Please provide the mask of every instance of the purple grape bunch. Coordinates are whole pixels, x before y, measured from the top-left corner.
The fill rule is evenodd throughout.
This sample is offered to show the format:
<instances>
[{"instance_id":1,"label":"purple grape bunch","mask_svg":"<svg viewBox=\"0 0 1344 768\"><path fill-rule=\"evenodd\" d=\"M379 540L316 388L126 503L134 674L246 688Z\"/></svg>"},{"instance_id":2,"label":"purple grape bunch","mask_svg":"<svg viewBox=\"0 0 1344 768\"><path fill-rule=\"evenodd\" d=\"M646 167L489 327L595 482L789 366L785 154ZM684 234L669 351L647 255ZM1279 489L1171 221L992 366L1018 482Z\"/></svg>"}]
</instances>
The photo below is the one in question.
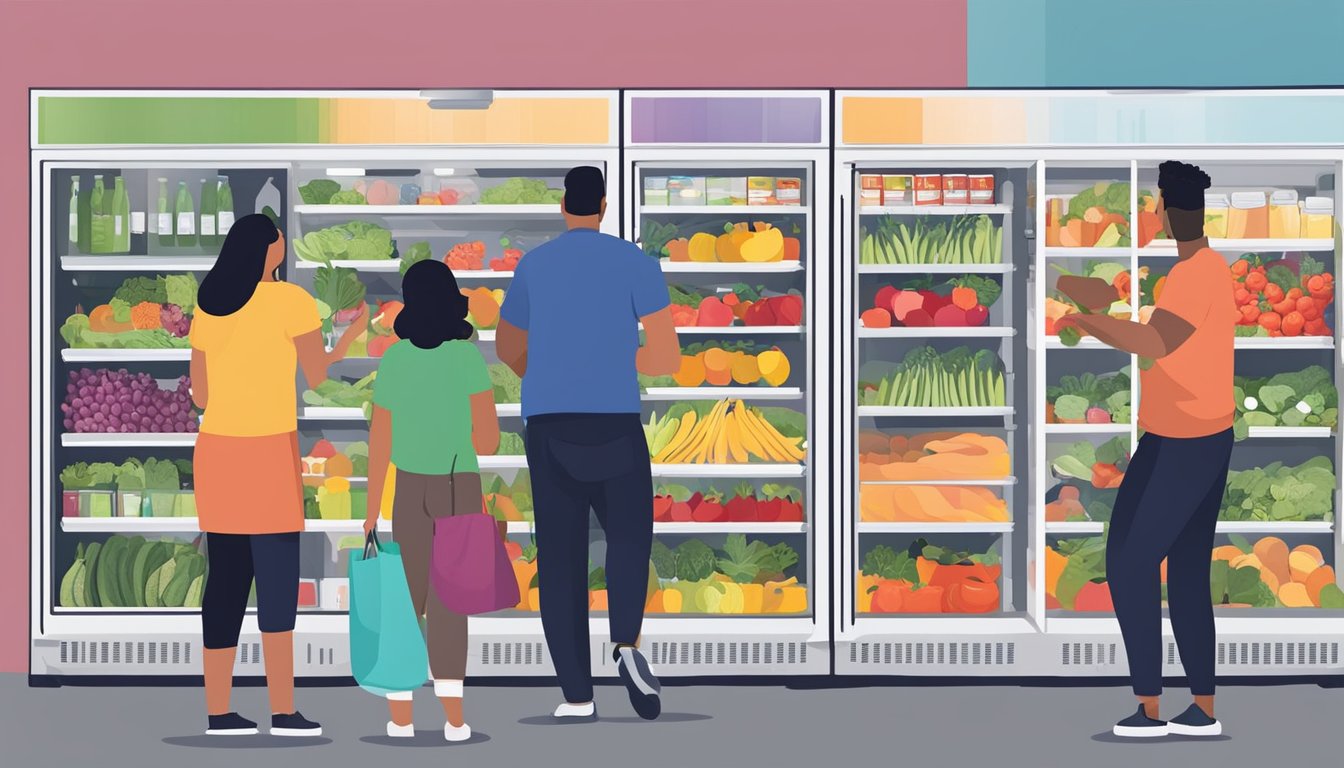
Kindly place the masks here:
<instances>
[{"instance_id":1,"label":"purple grape bunch","mask_svg":"<svg viewBox=\"0 0 1344 768\"><path fill-rule=\"evenodd\" d=\"M177 338L187 338L190 332L191 322L190 316L185 315L181 307L174 304L165 304L161 306L160 317L162 328Z\"/></svg>"},{"instance_id":2,"label":"purple grape bunch","mask_svg":"<svg viewBox=\"0 0 1344 768\"><path fill-rule=\"evenodd\" d=\"M61 406L65 430L80 433L193 433L198 431L199 423L189 392L190 382L186 375L178 379L176 389L161 389L156 379L148 373L131 373L126 370L83 369L69 373L65 399Z\"/></svg>"}]
</instances>

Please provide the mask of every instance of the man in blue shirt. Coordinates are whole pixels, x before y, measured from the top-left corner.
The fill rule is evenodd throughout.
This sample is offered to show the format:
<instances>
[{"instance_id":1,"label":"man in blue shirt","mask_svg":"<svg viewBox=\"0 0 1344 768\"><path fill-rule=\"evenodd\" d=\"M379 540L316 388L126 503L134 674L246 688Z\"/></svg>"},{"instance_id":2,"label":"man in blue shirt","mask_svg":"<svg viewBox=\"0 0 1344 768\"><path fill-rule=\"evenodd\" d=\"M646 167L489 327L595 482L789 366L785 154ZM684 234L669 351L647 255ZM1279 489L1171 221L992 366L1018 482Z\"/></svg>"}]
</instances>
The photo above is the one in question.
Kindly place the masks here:
<instances>
[{"instance_id":1,"label":"man in blue shirt","mask_svg":"<svg viewBox=\"0 0 1344 768\"><path fill-rule=\"evenodd\" d=\"M670 310L669 293L658 263L632 243L598 232L606 207L604 177L597 167L578 167L567 173L562 207L569 232L527 253L519 263L501 311L496 347L499 358L522 377L522 410L535 507L542 625L565 700L555 717L594 717L588 622L589 509L593 509L606 535L610 633L616 647L613 656L637 714L654 720L661 712L660 685L637 647L645 607L653 529L653 491L650 461L640 418L641 406L637 373L663 377L678 372L680 348ZM646 342L640 346L638 324L643 322Z\"/></svg>"}]
</instances>

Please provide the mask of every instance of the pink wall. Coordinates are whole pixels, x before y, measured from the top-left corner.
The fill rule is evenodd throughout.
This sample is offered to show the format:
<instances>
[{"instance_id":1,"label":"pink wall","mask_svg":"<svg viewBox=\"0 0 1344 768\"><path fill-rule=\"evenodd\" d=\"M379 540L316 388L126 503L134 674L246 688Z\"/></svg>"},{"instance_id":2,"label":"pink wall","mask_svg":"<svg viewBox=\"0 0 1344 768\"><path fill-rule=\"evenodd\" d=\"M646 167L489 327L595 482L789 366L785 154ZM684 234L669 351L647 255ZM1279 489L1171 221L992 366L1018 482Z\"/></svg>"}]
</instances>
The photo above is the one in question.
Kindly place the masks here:
<instances>
[{"instance_id":1,"label":"pink wall","mask_svg":"<svg viewBox=\"0 0 1344 768\"><path fill-rule=\"evenodd\" d=\"M9 224L0 237L9 268L0 286L0 302L14 318L28 314L27 260L28 256L28 89L60 87L304 88L531 87L958 87L966 85L965 0L484 0L473 3L419 0L383 0L373 5L342 0L234 0L221 4L158 0L0 0L0 165L8 182L0 186L0 208ZM12 548L0 562L0 671L27 671L27 570ZM0 444L0 531L27 544L29 444L14 437ZM27 433L28 379L11 371L0 379L0 422L18 434ZM885 41L856 45L862 29L883 28ZM208 19L187 9L210 9ZM13 327L10 337L20 339L24 330Z\"/></svg>"}]
</instances>

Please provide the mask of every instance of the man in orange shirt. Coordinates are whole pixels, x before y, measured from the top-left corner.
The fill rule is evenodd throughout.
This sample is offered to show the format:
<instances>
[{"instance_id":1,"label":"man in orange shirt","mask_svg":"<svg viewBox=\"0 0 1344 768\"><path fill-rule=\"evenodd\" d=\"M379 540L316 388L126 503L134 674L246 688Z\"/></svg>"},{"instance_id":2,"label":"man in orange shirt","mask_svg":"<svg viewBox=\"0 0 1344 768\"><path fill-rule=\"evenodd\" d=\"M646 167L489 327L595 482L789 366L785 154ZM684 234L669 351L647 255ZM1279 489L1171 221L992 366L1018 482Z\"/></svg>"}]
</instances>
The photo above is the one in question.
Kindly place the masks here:
<instances>
[{"instance_id":1,"label":"man in orange shirt","mask_svg":"<svg viewBox=\"0 0 1344 768\"><path fill-rule=\"evenodd\" d=\"M1133 688L1141 703L1136 713L1115 725L1115 735L1140 738L1174 734L1204 736L1221 735L1221 724L1214 717L1215 626L1210 594L1210 565L1217 520L1224 492L1233 442L1233 378L1236 311L1228 263L1204 237L1204 192L1211 186L1209 176L1193 165L1171 161L1160 164L1158 212L1168 235L1176 241L1178 255L1148 324L1096 314L1069 315L1065 320L1111 346L1141 358L1139 424L1143 434L1118 492L1107 544L1107 575L1126 650ZM1195 703L1168 724L1159 717L1162 660L1160 566L1167 559L1168 596L1172 626ZM1057 288L1087 310L1103 310L1117 299L1116 290L1102 280L1061 276Z\"/></svg>"}]
</instances>

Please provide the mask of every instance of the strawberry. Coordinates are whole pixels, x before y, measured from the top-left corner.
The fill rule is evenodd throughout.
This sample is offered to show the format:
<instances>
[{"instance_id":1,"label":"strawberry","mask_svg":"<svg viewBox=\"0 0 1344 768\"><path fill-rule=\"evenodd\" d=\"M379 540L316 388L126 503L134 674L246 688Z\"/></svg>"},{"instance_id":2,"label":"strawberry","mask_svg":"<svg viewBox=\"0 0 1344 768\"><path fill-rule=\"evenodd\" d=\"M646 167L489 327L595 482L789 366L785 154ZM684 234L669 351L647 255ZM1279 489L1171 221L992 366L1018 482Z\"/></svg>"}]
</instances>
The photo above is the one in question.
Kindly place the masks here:
<instances>
[{"instance_id":1,"label":"strawberry","mask_svg":"<svg viewBox=\"0 0 1344 768\"><path fill-rule=\"evenodd\" d=\"M756 506L757 520L760 522L776 522L781 519L783 500L778 498L771 498L758 501Z\"/></svg>"},{"instance_id":2,"label":"strawberry","mask_svg":"<svg viewBox=\"0 0 1344 768\"><path fill-rule=\"evenodd\" d=\"M721 497L718 492L711 489L710 493L703 498L699 505L695 507L692 517L693 522L704 523L714 523L726 521L727 512L721 501Z\"/></svg>"},{"instance_id":3,"label":"strawberry","mask_svg":"<svg viewBox=\"0 0 1344 768\"><path fill-rule=\"evenodd\" d=\"M668 517L673 522L691 522L693 519L693 512L692 508L688 502L674 502L669 509Z\"/></svg>"},{"instance_id":4,"label":"strawberry","mask_svg":"<svg viewBox=\"0 0 1344 768\"><path fill-rule=\"evenodd\" d=\"M653 509L653 517L655 521L664 521L670 519L671 510L673 505L673 500L671 496L661 495L654 496Z\"/></svg>"},{"instance_id":5,"label":"strawberry","mask_svg":"<svg viewBox=\"0 0 1344 768\"><path fill-rule=\"evenodd\" d=\"M727 519L732 522L750 522L758 520L759 508L760 503L756 497L754 489L749 485L744 483L736 489L734 498L729 501L726 506Z\"/></svg>"}]
</instances>

